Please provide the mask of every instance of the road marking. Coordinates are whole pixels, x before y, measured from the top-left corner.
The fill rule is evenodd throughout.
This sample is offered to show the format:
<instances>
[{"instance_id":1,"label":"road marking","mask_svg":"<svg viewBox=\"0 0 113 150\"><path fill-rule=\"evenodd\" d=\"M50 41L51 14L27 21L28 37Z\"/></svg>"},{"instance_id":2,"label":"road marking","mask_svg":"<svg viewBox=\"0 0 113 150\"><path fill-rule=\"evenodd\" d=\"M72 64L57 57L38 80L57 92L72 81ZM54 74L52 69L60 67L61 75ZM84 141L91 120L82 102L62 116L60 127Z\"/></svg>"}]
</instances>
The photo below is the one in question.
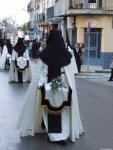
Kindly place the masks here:
<instances>
[{"instance_id":1,"label":"road marking","mask_svg":"<svg viewBox=\"0 0 113 150\"><path fill-rule=\"evenodd\" d=\"M99 150L113 150L112 148L102 148Z\"/></svg>"}]
</instances>

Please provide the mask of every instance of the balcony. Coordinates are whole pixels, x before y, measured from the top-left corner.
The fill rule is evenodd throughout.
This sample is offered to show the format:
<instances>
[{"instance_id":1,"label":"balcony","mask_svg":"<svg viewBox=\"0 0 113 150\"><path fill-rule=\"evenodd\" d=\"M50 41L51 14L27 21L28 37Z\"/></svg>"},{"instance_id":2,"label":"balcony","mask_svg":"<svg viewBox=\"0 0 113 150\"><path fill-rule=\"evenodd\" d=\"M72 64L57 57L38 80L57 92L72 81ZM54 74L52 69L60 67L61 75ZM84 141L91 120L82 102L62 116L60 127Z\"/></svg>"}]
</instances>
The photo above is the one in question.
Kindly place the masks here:
<instances>
[{"instance_id":1,"label":"balcony","mask_svg":"<svg viewBox=\"0 0 113 150\"><path fill-rule=\"evenodd\" d=\"M47 15L46 19L48 20L49 19L54 18L54 6L47 8Z\"/></svg>"},{"instance_id":2,"label":"balcony","mask_svg":"<svg viewBox=\"0 0 113 150\"><path fill-rule=\"evenodd\" d=\"M68 11L67 9L66 14L69 14L67 15L72 14L101 14L99 15L104 14L113 14L113 0L75 0L77 1L73 0L69 0Z\"/></svg>"},{"instance_id":3,"label":"balcony","mask_svg":"<svg viewBox=\"0 0 113 150\"><path fill-rule=\"evenodd\" d=\"M107 10L112 9L113 9L113 0L75 0L77 1L73 0L69 0L69 9L82 9L80 8L89 9L109 9Z\"/></svg>"},{"instance_id":4,"label":"balcony","mask_svg":"<svg viewBox=\"0 0 113 150\"><path fill-rule=\"evenodd\" d=\"M102 6L102 0L97 1L98 0L79 0L73 1L75 0L69 0L69 9L84 9L82 8L86 9L90 9L101 8ZM104 1L106 0L103 0Z\"/></svg>"},{"instance_id":5,"label":"balcony","mask_svg":"<svg viewBox=\"0 0 113 150\"><path fill-rule=\"evenodd\" d=\"M34 29L38 27L38 22L34 21L31 21L27 23L27 27L30 31L30 29Z\"/></svg>"},{"instance_id":6,"label":"balcony","mask_svg":"<svg viewBox=\"0 0 113 150\"><path fill-rule=\"evenodd\" d=\"M111 14L112 16L113 12L113 0L68 0L68 2L66 6L65 0L62 0L63 1L59 0L57 0L55 3L55 16L67 16L76 15L93 14L97 15L95 14L99 15L106 14ZM65 4L61 4L63 2ZM58 9L59 8L61 9Z\"/></svg>"}]
</instances>

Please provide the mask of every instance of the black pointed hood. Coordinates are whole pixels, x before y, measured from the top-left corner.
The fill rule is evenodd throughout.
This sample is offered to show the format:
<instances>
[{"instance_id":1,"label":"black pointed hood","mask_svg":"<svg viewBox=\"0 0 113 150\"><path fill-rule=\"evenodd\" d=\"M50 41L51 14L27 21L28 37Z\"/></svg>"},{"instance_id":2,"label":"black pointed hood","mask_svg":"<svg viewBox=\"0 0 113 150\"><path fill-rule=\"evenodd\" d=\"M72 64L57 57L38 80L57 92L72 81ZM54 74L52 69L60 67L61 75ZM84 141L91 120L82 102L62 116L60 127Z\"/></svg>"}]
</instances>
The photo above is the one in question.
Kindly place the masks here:
<instances>
[{"instance_id":1,"label":"black pointed hood","mask_svg":"<svg viewBox=\"0 0 113 150\"><path fill-rule=\"evenodd\" d=\"M18 38L18 40L15 46L14 45L14 49L18 54L18 56L23 56L23 52L24 53L26 49L26 45L25 47L23 40L24 42L24 38Z\"/></svg>"},{"instance_id":2,"label":"black pointed hood","mask_svg":"<svg viewBox=\"0 0 113 150\"><path fill-rule=\"evenodd\" d=\"M51 30L48 37L47 44L45 48L40 55L40 59L46 64L47 64L49 69L48 70L48 71L51 70L50 72L52 71L53 76L55 76L55 77L59 75L60 75L61 69L61 67L68 65L71 61L72 54L71 56L71 54L67 49L64 42L62 35L60 30L52 29L54 30Z\"/></svg>"}]
</instances>

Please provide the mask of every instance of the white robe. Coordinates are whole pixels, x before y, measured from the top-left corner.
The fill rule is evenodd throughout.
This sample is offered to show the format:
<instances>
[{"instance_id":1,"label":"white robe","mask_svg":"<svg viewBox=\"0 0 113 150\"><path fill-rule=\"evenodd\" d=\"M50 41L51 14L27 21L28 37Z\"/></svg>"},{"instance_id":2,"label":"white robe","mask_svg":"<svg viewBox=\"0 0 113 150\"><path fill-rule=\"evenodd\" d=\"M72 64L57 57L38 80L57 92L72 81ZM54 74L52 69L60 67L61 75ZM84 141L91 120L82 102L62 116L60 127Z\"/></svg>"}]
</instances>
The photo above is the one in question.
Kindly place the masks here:
<instances>
[{"instance_id":1,"label":"white robe","mask_svg":"<svg viewBox=\"0 0 113 150\"><path fill-rule=\"evenodd\" d=\"M18 75L17 71L18 71L15 65L15 61L18 57L18 53L14 50L13 49L12 53L10 66L9 75L9 82L18 82ZM23 57L27 59L29 62L29 67L25 69L22 73L23 78L23 82L31 81L32 76L31 73L31 69L30 60L28 52L28 50L26 50L23 55Z\"/></svg>"},{"instance_id":2,"label":"white robe","mask_svg":"<svg viewBox=\"0 0 113 150\"><path fill-rule=\"evenodd\" d=\"M8 52L6 45L4 45L1 57L0 58L0 69L5 69L5 66Z\"/></svg>"},{"instance_id":3,"label":"white robe","mask_svg":"<svg viewBox=\"0 0 113 150\"><path fill-rule=\"evenodd\" d=\"M45 115L44 112L41 108L41 93L39 89L38 88L39 85L41 85L41 82L46 82L46 78L47 68L45 64L40 60L38 62L37 69L35 73L36 77L32 79L26 95L23 107L19 116L17 120L16 128L20 130L20 136L24 137L29 135L34 136L35 133L41 133L46 132L42 129L41 125L42 117L43 117L45 121L46 117L46 113ZM70 141L75 142L75 139L80 137L80 135L84 132L81 121L79 111L77 95L76 90L76 84L74 76L74 72L72 68L72 64L68 64L70 65L64 67L63 69L64 69L67 80L68 83L72 90L72 100L71 104L70 109L64 112L63 119L64 117L64 122L62 123L66 123L66 115L65 113L68 113L67 120L68 124L67 126L65 125L64 127L63 134L57 135L59 134L49 134L49 137L51 141L56 141L66 139L68 135L70 139ZM45 75L41 75L42 72ZM43 76L43 79L40 78ZM46 67L45 68L45 69L42 68ZM62 137L61 138L61 139L58 138ZM45 74L44 72L45 70Z\"/></svg>"},{"instance_id":4,"label":"white robe","mask_svg":"<svg viewBox=\"0 0 113 150\"><path fill-rule=\"evenodd\" d=\"M2 48L0 46L0 57L1 59L2 52Z\"/></svg>"},{"instance_id":5,"label":"white robe","mask_svg":"<svg viewBox=\"0 0 113 150\"><path fill-rule=\"evenodd\" d=\"M71 63L73 71L74 71L74 74L78 74L78 71L76 62L73 50L69 47L68 46L68 50L72 55Z\"/></svg>"}]
</instances>

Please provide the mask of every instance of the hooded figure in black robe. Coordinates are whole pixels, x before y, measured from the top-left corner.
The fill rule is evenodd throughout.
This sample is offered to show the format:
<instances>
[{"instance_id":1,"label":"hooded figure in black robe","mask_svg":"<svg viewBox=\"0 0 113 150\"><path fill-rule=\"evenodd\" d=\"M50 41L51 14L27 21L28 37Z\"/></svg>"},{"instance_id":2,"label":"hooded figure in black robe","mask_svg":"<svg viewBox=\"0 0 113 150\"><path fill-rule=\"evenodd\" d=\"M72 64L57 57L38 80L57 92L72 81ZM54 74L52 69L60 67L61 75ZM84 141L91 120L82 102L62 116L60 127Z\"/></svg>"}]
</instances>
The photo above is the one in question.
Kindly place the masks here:
<instances>
[{"instance_id":1,"label":"hooded figure in black robe","mask_svg":"<svg viewBox=\"0 0 113 150\"><path fill-rule=\"evenodd\" d=\"M15 46L14 45L14 50L18 53L18 57L23 56L24 51L25 53L26 47L24 44L24 39L22 38L18 38L18 40Z\"/></svg>"},{"instance_id":2,"label":"hooded figure in black robe","mask_svg":"<svg viewBox=\"0 0 113 150\"><path fill-rule=\"evenodd\" d=\"M61 31L57 30L53 29L55 30L51 30L48 37L46 46L42 51L39 56L37 67L34 71L35 76L32 79L25 97L25 102L22 110L19 116L17 121L16 128L20 130L20 135L21 137L30 136L28 135L34 136L36 132L37 133L44 133L46 132L48 137L51 142L59 142L63 144L65 144L68 139L70 139L70 141L75 142L75 138L79 138L81 134L82 136L83 130L79 112L77 94L76 89L76 85L73 66L72 63L72 56L70 52L68 51L66 47L62 36ZM60 77L61 81L65 87L60 87L56 93L53 93L51 85L53 85L51 83L55 80L60 79L57 77Z\"/></svg>"},{"instance_id":3,"label":"hooded figure in black robe","mask_svg":"<svg viewBox=\"0 0 113 150\"><path fill-rule=\"evenodd\" d=\"M62 35L60 30L58 30L54 29L50 31L47 42L47 45L40 55L40 59L48 66L48 70L47 81L48 83L55 79L56 79L61 76L62 72L61 73L61 68L70 64L71 62L72 55L71 54L67 49L64 42ZM55 115L55 116L51 114L48 113L48 132L51 133L60 133L62 132L61 121L61 114ZM55 111L51 106L44 101L45 91L43 85L41 89L42 93L42 105L47 105L48 108ZM71 88L69 92L68 102L64 103L61 107L68 106L70 105L71 101ZM42 127L44 127L44 122L42 119ZM65 141L61 141L59 142L65 143ZM58 108L60 109L62 108ZM57 109L56 110L57 112Z\"/></svg>"},{"instance_id":4,"label":"hooded figure in black robe","mask_svg":"<svg viewBox=\"0 0 113 150\"><path fill-rule=\"evenodd\" d=\"M68 51L66 47L60 30L58 30L54 29L50 31L49 36L47 41L47 45L40 55L40 59L47 65L48 65L48 82L49 82L57 77L61 75L61 67L68 65L71 61L71 57L72 57L71 53Z\"/></svg>"},{"instance_id":5,"label":"hooded figure in black robe","mask_svg":"<svg viewBox=\"0 0 113 150\"><path fill-rule=\"evenodd\" d=\"M14 50L18 53L18 57L24 56L23 55L26 50L26 46L24 44L24 39L22 38L18 38L18 40L15 46L14 45ZM22 77L22 72L18 70L18 77L19 83L22 83L23 82ZM15 63L17 66L17 62L15 59Z\"/></svg>"},{"instance_id":6,"label":"hooded figure in black robe","mask_svg":"<svg viewBox=\"0 0 113 150\"><path fill-rule=\"evenodd\" d=\"M11 56L13 47L10 40L11 39L7 39L6 41L6 45L8 50L8 54L10 54Z\"/></svg>"}]
</instances>

